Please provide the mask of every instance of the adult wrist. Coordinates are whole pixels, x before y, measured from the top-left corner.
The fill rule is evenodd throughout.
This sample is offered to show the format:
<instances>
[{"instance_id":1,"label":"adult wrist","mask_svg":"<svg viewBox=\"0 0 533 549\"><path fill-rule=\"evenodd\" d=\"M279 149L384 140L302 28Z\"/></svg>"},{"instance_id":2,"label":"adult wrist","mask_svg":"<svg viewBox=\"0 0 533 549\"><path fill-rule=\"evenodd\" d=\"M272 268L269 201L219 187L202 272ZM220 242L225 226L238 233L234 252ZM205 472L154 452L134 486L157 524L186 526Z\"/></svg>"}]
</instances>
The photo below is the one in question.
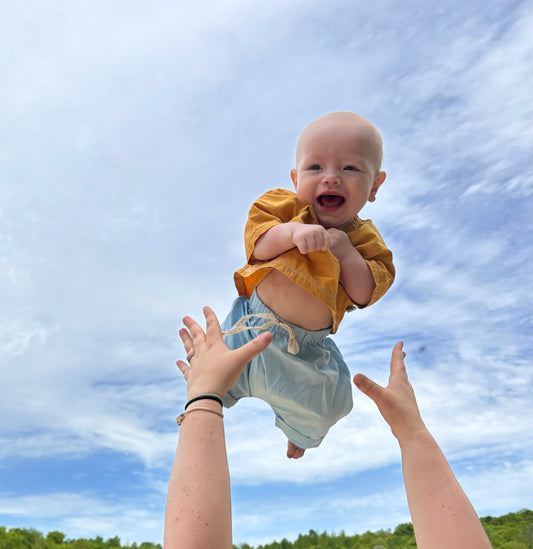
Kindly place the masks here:
<instances>
[{"instance_id":1,"label":"adult wrist","mask_svg":"<svg viewBox=\"0 0 533 549\"><path fill-rule=\"evenodd\" d=\"M425 426L421 426L421 427L417 429L412 431L406 432L396 437L401 448L408 446L411 444L416 444L434 440L433 436L431 434Z\"/></svg>"},{"instance_id":2,"label":"adult wrist","mask_svg":"<svg viewBox=\"0 0 533 549\"><path fill-rule=\"evenodd\" d=\"M218 394L214 393L201 393L191 397L190 397L185 405L185 410L187 410L190 405L196 402L201 402L203 406L207 401L217 402L223 408L223 400Z\"/></svg>"},{"instance_id":3,"label":"adult wrist","mask_svg":"<svg viewBox=\"0 0 533 549\"><path fill-rule=\"evenodd\" d=\"M215 409L213 405L207 406L201 406L196 403L187 410L180 414L176 418L176 423L180 426L185 418L190 414L194 412L208 413L211 414L216 415L223 419L224 415L222 411Z\"/></svg>"},{"instance_id":4,"label":"adult wrist","mask_svg":"<svg viewBox=\"0 0 533 549\"><path fill-rule=\"evenodd\" d=\"M189 399L185 406L184 411L176 417L176 422L179 426L189 414L193 412L206 412L211 414L215 414L223 418L224 416L222 412L223 404L222 398L218 395L214 393L201 393Z\"/></svg>"}]
</instances>

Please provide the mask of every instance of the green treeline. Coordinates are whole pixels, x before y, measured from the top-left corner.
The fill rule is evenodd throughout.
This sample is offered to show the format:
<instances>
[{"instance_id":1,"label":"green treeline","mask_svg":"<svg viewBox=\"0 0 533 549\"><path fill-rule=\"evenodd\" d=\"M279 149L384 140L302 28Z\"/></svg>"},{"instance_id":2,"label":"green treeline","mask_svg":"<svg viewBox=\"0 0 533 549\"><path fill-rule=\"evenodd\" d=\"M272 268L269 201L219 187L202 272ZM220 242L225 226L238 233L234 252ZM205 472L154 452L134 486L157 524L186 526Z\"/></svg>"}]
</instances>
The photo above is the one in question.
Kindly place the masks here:
<instances>
[{"instance_id":1,"label":"green treeline","mask_svg":"<svg viewBox=\"0 0 533 549\"><path fill-rule=\"evenodd\" d=\"M293 542L283 540L254 548L247 544L234 545L234 549L400 549L416 548L413 528L411 522L397 526L393 531L383 530L350 536L343 533L338 534L318 533L311 529L308 534L301 535ZM161 545L148 542L139 544L122 545L118 536L104 541L101 537L90 539L67 539L64 533L55 530L45 535L34 529L6 528L0 526L0 549L121 549L162 549ZM499 517L484 517L481 521L489 537L494 549L533 549L533 511L524 510L516 513L512 513Z\"/></svg>"},{"instance_id":2,"label":"green treeline","mask_svg":"<svg viewBox=\"0 0 533 549\"><path fill-rule=\"evenodd\" d=\"M407 549L416 548L413 526L410 522L397 526L393 532L389 530L383 530L350 536L343 532L339 534L318 533L311 529L308 534L300 535L293 543L285 539L254 548L247 544L241 544L233 549ZM494 549L533 549L533 511L524 510L517 513L512 513L496 518L490 516L481 519L482 524L486 531Z\"/></svg>"},{"instance_id":3,"label":"green treeline","mask_svg":"<svg viewBox=\"0 0 533 549\"><path fill-rule=\"evenodd\" d=\"M4 527L0 527L0 549L112 549L119 548L142 549L162 549L161 545L148 542L140 544L122 545L118 536L109 539L105 541L99 536L93 539L67 539L65 535L58 531L54 531L50 532L45 536L40 532L34 529L28 529L12 528L8 530Z\"/></svg>"}]
</instances>

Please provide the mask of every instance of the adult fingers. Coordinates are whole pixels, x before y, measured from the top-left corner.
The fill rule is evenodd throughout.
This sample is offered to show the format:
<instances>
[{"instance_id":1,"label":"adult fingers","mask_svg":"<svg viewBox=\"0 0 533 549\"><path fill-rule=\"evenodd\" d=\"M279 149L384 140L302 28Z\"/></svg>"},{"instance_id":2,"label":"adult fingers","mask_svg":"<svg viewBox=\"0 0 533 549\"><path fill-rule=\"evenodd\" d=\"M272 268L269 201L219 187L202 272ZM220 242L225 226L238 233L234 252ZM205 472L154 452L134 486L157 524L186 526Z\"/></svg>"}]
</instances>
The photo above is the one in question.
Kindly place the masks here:
<instances>
[{"instance_id":1,"label":"adult fingers","mask_svg":"<svg viewBox=\"0 0 533 549\"><path fill-rule=\"evenodd\" d=\"M185 351L187 355L194 351L194 346L192 338L188 331L185 329L180 329L179 331L179 335L182 341Z\"/></svg>"},{"instance_id":2,"label":"adult fingers","mask_svg":"<svg viewBox=\"0 0 533 549\"><path fill-rule=\"evenodd\" d=\"M188 317L184 317L183 322L187 328L192 338L193 345L196 350L196 343L201 343L205 341L205 334L201 326L192 318L187 316Z\"/></svg>"},{"instance_id":3,"label":"adult fingers","mask_svg":"<svg viewBox=\"0 0 533 549\"><path fill-rule=\"evenodd\" d=\"M207 306L203 308L203 312L206 320L206 337L210 339L213 338L222 339L222 334L220 324L216 315L211 308Z\"/></svg>"},{"instance_id":4,"label":"adult fingers","mask_svg":"<svg viewBox=\"0 0 533 549\"><path fill-rule=\"evenodd\" d=\"M396 343L393 349L391 358L390 371L390 378L393 378L395 376L407 376L406 368L404 361L406 354L403 350L403 342L400 341Z\"/></svg>"},{"instance_id":5,"label":"adult fingers","mask_svg":"<svg viewBox=\"0 0 533 549\"><path fill-rule=\"evenodd\" d=\"M181 372L186 381L187 381L190 368L189 365L184 362L185 361L177 360L176 364L178 368Z\"/></svg>"}]
</instances>

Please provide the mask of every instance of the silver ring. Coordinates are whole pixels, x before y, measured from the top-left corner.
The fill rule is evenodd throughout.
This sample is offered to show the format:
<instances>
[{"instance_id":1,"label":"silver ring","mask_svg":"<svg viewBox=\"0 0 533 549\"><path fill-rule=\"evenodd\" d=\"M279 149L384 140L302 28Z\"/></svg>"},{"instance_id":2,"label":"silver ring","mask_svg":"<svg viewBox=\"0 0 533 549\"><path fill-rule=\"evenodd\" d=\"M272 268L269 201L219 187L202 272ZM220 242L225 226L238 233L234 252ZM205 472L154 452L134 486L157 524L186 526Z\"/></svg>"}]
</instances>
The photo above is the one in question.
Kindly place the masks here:
<instances>
[{"instance_id":1,"label":"silver ring","mask_svg":"<svg viewBox=\"0 0 533 549\"><path fill-rule=\"evenodd\" d=\"M190 361L195 355L195 353L193 352L188 355L187 355L186 359L189 364L190 362Z\"/></svg>"}]
</instances>

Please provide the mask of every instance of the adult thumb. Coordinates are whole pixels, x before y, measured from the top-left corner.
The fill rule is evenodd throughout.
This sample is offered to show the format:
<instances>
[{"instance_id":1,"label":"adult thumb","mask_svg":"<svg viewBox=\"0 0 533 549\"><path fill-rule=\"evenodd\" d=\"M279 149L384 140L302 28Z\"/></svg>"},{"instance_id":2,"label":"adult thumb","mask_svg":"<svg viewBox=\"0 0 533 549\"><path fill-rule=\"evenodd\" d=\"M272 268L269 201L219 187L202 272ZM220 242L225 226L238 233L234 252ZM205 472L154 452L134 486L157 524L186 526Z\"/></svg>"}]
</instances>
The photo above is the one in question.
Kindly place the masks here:
<instances>
[{"instance_id":1,"label":"adult thumb","mask_svg":"<svg viewBox=\"0 0 533 549\"><path fill-rule=\"evenodd\" d=\"M354 383L357 387L360 390L375 402L380 398L381 394L384 389L379 385L366 376L362 374L357 374L353 379Z\"/></svg>"},{"instance_id":2,"label":"adult thumb","mask_svg":"<svg viewBox=\"0 0 533 549\"><path fill-rule=\"evenodd\" d=\"M239 354L239 358L245 365L250 361L256 356L266 349L272 340L272 334L268 331L259 335L252 340L247 343L243 346L234 351Z\"/></svg>"}]
</instances>

